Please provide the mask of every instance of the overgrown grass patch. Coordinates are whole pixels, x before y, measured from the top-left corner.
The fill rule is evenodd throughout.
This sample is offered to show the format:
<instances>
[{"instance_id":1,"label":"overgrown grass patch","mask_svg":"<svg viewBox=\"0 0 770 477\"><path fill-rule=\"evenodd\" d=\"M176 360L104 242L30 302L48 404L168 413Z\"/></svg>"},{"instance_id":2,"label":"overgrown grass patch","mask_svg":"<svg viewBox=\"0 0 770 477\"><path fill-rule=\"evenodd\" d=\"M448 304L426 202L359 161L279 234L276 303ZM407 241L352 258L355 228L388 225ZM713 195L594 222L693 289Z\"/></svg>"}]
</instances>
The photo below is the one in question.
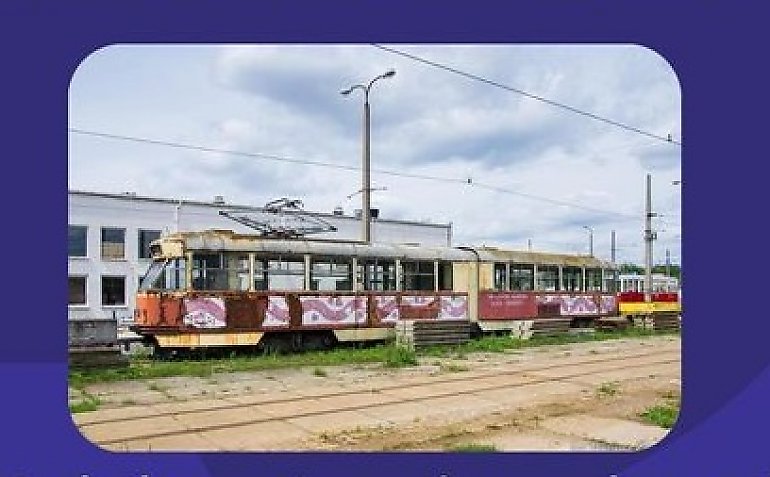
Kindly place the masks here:
<instances>
[{"instance_id":1,"label":"overgrown grass patch","mask_svg":"<svg viewBox=\"0 0 770 477\"><path fill-rule=\"evenodd\" d=\"M677 419L679 411L679 403L670 402L665 404L653 406L644 411L640 416L641 417L648 422L663 428L669 429L672 428Z\"/></svg>"},{"instance_id":2,"label":"overgrown grass patch","mask_svg":"<svg viewBox=\"0 0 770 477\"><path fill-rule=\"evenodd\" d=\"M183 376L208 378L218 373L257 371L286 368L308 367L319 368L336 365L378 363L393 368L417 365L420 357L429 357L465 359L468 353L484 352L493 353L550 345L663 335L673 333L632 328L620 331L571 334L544 337L536 336L528 340L521 340L506 336L491 336L472 340L462 345L453 346L433 347L411 351L398 347L394 344L383 344L361 347L341 347L328 351L319 351L285 355L232 355L226 358L190 359L175 361L164 361L141 356L132 357L128 366L118 368L70 370L69 385L80 390L90 383Z\"/></svg>"}]
</instances>

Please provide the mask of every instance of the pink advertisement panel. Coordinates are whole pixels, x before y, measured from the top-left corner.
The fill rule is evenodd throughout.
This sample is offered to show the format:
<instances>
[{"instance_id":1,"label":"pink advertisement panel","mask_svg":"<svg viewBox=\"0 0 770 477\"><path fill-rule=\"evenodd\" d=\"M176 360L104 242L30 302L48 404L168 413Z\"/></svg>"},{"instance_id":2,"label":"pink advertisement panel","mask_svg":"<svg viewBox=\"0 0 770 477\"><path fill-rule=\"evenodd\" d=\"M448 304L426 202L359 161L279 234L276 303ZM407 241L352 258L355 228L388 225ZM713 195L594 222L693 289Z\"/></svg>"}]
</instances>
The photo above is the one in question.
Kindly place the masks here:
<instances>
[{"instance_id":1,"label":"pink advertisement panel","mask_svg":"<svg viewBox=\"0 0 770 477\"><path fill-rule=\"evenodd\" d=\"M397 296L374 296L377 318L382 323L394 323L398 321L399 317L399 309L397 300Z\"/></svg>"},{"instance_id":2,"label":"pink advertisement panel","mask_svg":"<svg viewBox=\"0 0 770 477\"><path fill-rule=\"evenodd\" d=\"M290 322L289 308L285 296L270 296L268 299L267 307L264 320L262 325L265 327L288 327Z\"/></svg>"},{"instance_id":3,"label":"pink advertisement panel","mask_svg":"<svg viewBox=\"0 0 770 477\"><path fill-rule=\"evenodd\" d=\"M184 306L183 325L204 329L223 328L226 326L226 317L224 300L220 298L208 297L198 297L194 298L184 298Z\"/></svg>"},{"instance_id":4,"label":"pink advertisement panel","mask_svg":"<svg viewBox=\"0 0 770 477\"><path fill-rule=\"evenodd\" d=\"M538 303L559 303L561 308L561 316L576 316L597 315L599 312L599 308L594 300L592 295L579 295L557 294L551 295L539 295L537 298Z\"/></svg>"},{"instance_id":5,"label":"pink advertisement panel","mask_svg":"<svg viewBox=\"0 0 770 477\"><path fill-rule=\"evenodd\" d=\"M322 296L317 297L309 296L302 296L300 300L302 307L302 325L353 325L366 323L366 301L362 297L352 296L338 296L334 297Z\"/></svg>"},{"instance_id":6,"label":"pink advertisement panel","mask_svg":"<svg viewBox=\"0 0 770 477\"><path fill-rule=\"evenodd\" d=\"M618 310L618 303L617 299L615 295L602 295L600 298L600 314L617 314Z\"/></svg>"},{"instance_id":7,"label":"pink advertisement panel","mask_svg":"<svg viewBox=\"0 0 770 477\"><path fill-rule=\"evenodd\" d=\"M440 296L440 311L437 319L446 320L464 320L468 318L468 308L467 297L463 296Z\"/></svg>"}]
</instances>

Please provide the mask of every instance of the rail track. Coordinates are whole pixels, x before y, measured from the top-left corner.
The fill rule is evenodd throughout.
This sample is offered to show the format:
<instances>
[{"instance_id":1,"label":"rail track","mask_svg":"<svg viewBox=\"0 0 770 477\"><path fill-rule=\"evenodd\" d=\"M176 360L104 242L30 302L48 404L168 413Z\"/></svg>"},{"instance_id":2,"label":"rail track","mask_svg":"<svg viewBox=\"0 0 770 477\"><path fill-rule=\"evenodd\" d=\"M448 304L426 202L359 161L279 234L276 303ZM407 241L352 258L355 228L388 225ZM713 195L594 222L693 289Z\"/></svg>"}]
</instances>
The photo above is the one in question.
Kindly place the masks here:
<instances>
[{"instance_id":1,"label":"rail track","mask_svg":"<svg viewBox=\"0 0 770 477\"><path fill-rule=\"evenodd\" d=\"M627 370L662 366L681 362L679 349L671 351L655 351L629 354L617 351L607 356L585 359L572 359L567 362L542 366L518 366L514 369L477 372L468 371L451 376L432 378L428 381L402 383L341 391L326 392L266 400L259 394L211 402L207 405L190 409L163 410L151 407L130 410L121 416L99 411L75 416L74 420L83 435L96 444L119 450L121 444L163 438L177 439L182 443L186 436L213 431L231 431L235 433L254 424L282 422L291 419L328 416L332 420L337 412L359 411L397 404L418 403L430 404L432 400L450 397L469 396L492 391L514 390L545 383L570 381L586 377ZM199 424L189 422L206 415L210 422ZM121 432L121 427L131 424L133 432ZM334 402L343 397L347 403ZM224 418L219 421L215 418L218 413ZM254 415L255 410L268 415ZM153 425L159 422L165 422L162 426ZM414 395L404 395L406 390ZM545 372L548 376L536 376ZM509 382L518 378L519 382ZM629 363L636 360L643 362Z\"/></svg>"}]
</instances>

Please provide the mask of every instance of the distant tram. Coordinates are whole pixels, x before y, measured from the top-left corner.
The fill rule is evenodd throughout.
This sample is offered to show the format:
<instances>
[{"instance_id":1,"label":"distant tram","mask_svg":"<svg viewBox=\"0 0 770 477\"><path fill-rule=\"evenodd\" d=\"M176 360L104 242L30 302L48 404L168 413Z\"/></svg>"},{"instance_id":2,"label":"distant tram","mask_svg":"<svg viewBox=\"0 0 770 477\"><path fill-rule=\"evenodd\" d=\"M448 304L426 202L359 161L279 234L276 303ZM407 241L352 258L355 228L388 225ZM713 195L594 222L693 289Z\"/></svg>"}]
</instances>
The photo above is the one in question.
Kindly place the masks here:
<instances>
[{"instance_id":1,"label":"distant tram","mask_svg":"<svg viewBox=\"0 0 770 477\"><path fill-rule=\"evenodd\" d=\"M256 345L271 350L323 349L340 342L382 340L393 337L395 324L404 319L469 320L478 332L526 332L542 321L560 320L570 326L589 326L596 318L618 315L617 270L613 264L588 256L508 251L482 247L431 247L324 240L269 238L220 230L172 234L151 243L153 262L139 288L133 329L162 352L188 348Z\"/></svg>"}]
</instances>

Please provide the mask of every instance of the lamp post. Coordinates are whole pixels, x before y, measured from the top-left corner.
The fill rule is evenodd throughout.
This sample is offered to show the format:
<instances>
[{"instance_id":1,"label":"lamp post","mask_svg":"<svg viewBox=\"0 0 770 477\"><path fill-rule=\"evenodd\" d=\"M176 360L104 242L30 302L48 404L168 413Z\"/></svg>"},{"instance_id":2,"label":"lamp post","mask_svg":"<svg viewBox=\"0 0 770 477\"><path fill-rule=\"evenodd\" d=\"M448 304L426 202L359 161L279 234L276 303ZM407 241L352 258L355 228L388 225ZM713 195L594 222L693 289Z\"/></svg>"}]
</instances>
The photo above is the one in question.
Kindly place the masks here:
<instances>
[{"instance_id":1,"label":"lamp post","mask_svg":"<svg viewBox=\"0 0 770 477\"><path fill-rule=\"evenodd\" d=\"M589 226L585 225L582 227L587 230L588 230L589 234L589 256L593 257L593 228Z\"/></svg>"},{"instance_id":2,"label":"lamp post","mask_svg":"<svg viewBox=\"0 0 770 477\"><path fill-rule=\"evenodd\" d=\"M370 243L371 233L371 218L370 213L371 209L370 198L371 187L370 186L370 111L369 94L372 87L378 80L395 76L395 70L392 69L384 73L375 77L367 85L359 84L354 85L347 89L340 92L345 97L357 89L363 90L364 95L363 130L362 172L362 240L366 243Z\"/></svg>"}]
</instances>

